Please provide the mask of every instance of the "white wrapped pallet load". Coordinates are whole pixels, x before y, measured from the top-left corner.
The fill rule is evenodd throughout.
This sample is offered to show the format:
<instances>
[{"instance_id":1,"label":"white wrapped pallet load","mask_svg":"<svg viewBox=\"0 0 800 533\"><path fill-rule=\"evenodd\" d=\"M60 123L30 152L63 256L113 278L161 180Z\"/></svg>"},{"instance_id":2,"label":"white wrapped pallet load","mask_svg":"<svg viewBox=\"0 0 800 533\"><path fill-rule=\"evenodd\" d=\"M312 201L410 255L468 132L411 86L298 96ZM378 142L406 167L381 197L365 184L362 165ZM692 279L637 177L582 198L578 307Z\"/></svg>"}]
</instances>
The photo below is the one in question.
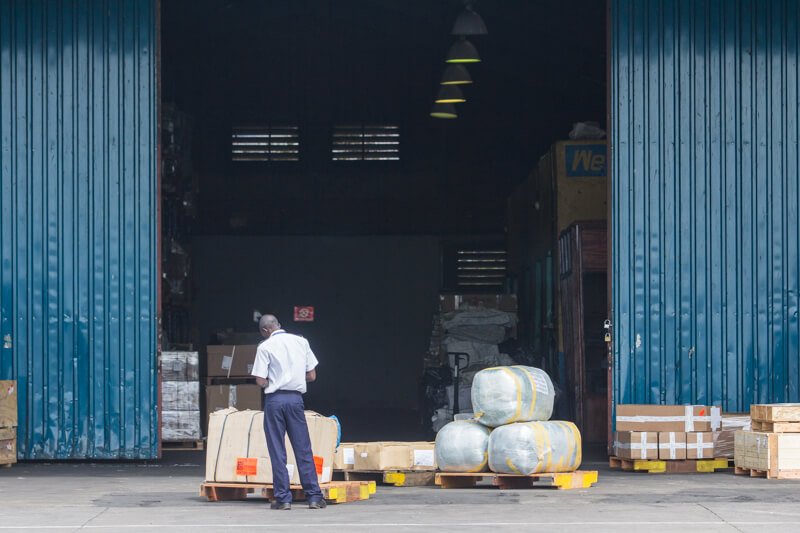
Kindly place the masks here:
<instances>
[{"instance_id":1,"label":"white wrapped pallet load","mask_svg":"<svg viewBox=\"0 0 800 533\"><path fill-rule=\"evenodd\" d=\"M442 428L436 436L435 449L436 463L439 469L444 472L477 472L486 471L488 459L488 448L490 429L472 420L451 422Z\"/></svg>"},{"instance_id":2,"label":"white wrapped pallet load","mask_svg":"<svg viewBox=\"0 0 800 533\"><path fill-rule=\"evenodd\" d=\"M580 433L574 423L561 421L534 422L516 423L496 428L491 432L488 449L488 460L490 469L497 473L528 475L549 472L569 472L577 470L581 463L582 454Z\"/></svg>"},{"instance_id":3,"label":"white wrapped pallet load","mask_svg":"<svg viewBox=\"0 0 800 533\"><path fill-rule=\"evenodd\" d=\"M473 410L476 418L481 424L491 427L495 427L516 422L523 422L535 420L548 420L552 414L555 392L552 382L546 372L540 369L526 366L511 366L488 368L477 373L473 381L471 394Z\"/></svg>"}]
</instances>

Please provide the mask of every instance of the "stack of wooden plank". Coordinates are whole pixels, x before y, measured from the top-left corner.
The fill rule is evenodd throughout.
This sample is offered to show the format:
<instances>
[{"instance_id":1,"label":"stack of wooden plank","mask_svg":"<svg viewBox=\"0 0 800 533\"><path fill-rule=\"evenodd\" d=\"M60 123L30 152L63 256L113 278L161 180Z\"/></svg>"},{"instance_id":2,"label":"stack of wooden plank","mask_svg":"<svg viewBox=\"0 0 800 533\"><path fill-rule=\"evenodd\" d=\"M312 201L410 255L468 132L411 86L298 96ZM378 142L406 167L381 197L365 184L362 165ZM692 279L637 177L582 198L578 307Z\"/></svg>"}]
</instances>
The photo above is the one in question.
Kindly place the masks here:
<instances>
[{"instance_id":1,"label":"stack of wooden plank","mask_svg":"<svg viewBox=\"0 0 800 533\"><path fill-rule=\"evenodd\" d=\"M748 474L753 477L765 477L771 479L800 479L800 404L759 404L751 406L751 417L752 431L737 431L735 438L735 456L736 474Z\"/></svg>"},{"instance_id":2,"label":"stack of wooden plank","mask_svg":"<svg viewBox=\"0 0 800 533\"><path fill-rule=\"evenodd\" d=\"M17 448L16 444L17 438L16 432L17 420L17 382L9 380L0 380L0 467L9 467L17 461Z\"/></svg>"}]
</instances>

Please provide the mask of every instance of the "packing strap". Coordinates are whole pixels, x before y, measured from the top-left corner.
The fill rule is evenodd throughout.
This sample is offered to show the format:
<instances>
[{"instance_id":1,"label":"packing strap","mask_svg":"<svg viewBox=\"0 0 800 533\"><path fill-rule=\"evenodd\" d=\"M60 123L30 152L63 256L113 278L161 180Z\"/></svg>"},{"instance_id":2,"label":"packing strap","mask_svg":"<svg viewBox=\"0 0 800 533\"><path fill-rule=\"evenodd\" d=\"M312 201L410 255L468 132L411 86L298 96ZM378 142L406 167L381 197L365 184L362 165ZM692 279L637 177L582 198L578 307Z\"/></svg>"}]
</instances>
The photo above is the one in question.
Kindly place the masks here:
<instances>
[{"instance_id":1,"label":"packing strap","mask_svg":"<svg viewBox=\"0 0 800 533\"><path fill-rule=\"evenodd\" d=\"M227 370L227 378L230 378L231 368L232 370L233 362L235 357L236 345L233 345L231 355L231 363Z\"/></svg>"},{"instance_id":2,"label":"packing strap","mask_svg":"<svg viewBox=\"0 0 800 533\"><path fill-rule=\"evenodd\" d=\"M647 459L647 451L653 449L658 449L658 443L651 443L647 442L648 435L653 432L640 432L640 442L622 443L619 441L615 441L614 446L617 448L631 450L641 450L641 459Z\"/></svg>"},{"instance_id":3,"label":"packing strap","mask_svg":"<svg viewBox=\"0 0 800 533\"><path fill-rule=\"evenodd\" d=\"M684 446L685 448L685 443L676 443L675 432L669 432L669 443L664 442L663 444L659 439L659 449L669 450L670 454L670 459L677 459L676 455L676 451L679 447Z\"/></svg>"},{"instance_id":4,"label":"packing strap","mask_svg":"<svg viewBox=\"0 0 800 533\"><path fill-rule=\"evenodd\" d=\"M694 405L686 405L684 415L678 416L637 415L633 416L617 415L616 420L619 422L641 423L646 422L684 422L686 432L695 432L694 424L698 422L710 422L711 430L718 430L721 425L721 411L719 407L709 407L710 414L706 415L693 415Z\"/></svg>"}]
</instances>

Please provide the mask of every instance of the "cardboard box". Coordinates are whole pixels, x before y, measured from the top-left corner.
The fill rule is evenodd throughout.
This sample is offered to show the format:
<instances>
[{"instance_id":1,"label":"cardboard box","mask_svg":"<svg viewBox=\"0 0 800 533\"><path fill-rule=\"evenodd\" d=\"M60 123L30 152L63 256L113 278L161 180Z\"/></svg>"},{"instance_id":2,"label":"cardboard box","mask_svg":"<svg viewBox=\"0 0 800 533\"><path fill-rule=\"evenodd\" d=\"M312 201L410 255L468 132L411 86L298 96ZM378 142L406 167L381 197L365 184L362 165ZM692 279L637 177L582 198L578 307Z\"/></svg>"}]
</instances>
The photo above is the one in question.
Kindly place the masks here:
<instances>
[{"instance_id":1,"label":"cardboard box","mask_svg":"<svg viewBox=\"0 0 800 533\"><path fill-rule=\"evenodd\" d=\"M17 382L13 380L0 380L0 428L15 427L18 425L17 405Z\"/></svg>"},{"instance_id":2,"label":"cardboard box","mask_svg":"<svg viewBox=\"0 0 800 533\"><path fill-rule=\"evenodd\" d=\"M741 430L746 431L751 431L751 419L749 413L722 413L721 430L713 433L714 445L714 457L719 458L734 458L735 454L735 436L736 432Z\"/></svg>"},{"instance_id":3,"label":"cardboard box","mask_svg":"<svg viewBox=\"0 0 800 533\"><path fill-rule=\"evenodd\" d=\"M180 351L166 351L161 353L160 357L161 369L161 377L162 381L199 381L199 361L198 352Z\"/></svg>"},{"instance_id":4,"label":"cardboard box","mask_svg":"<svg viewBox=\"0 0 800 533\"><path fill-rule=\"evenodd\" d=\"M359 444L354 447L354 471L377 471L396 470L400 471L423 470L436 470L434 443L426 442L373 442Z\"/></svg>"},{"instance_id":5,"label":"cardboard box","mask_svg":"<svg viewBox=\"0 0 800 533\"><path fill-rule=\"evenodd\" d=\"M714 442L714 432L691 432L686 434L686 455L687 459L713 459L715 455Z\"/></svg>"},{"instance_id":6,"label":"cardboard box","mask_svg":"<svg viewBox=\"0 0 800 533\"><path fill-rule=\"evenodd\" d=\"M686 432L658 432L659 452L659 460L683 460L687 458L686 437Z\"/></svg>"},{"instance_id":7,"label":"cardboard box","mask_svg":"<svg viewBox=\"0 0 800 533\"><path fill-rule=\"evenodd\" d=\"M499 310L511 313L517 313L517 296L514 294L472 294L468 295L440 295L440 312L445 313L450 312L467 307L480 307Z\"/></svg>"},{"instance_id":8,"label":"cardboard box","mask_svg":"<svg viewBox=\"0 0 800 533\"><path fill-rule=\"evenodd\" d=\"M335 453L333 466L334 470L353 470L355 461L355 447L363 443L340 443Z\"/></svg>"},{"instance_id":9,"label":"cardboard box","mask_svg":"<svg viewBox=\"0 0 800 533\"><path fill-rule=\"evenodd\" d=\"M257 345L211 345L206 347L207 355L207 376L212 377L251 377L252 369L255 359Z\"/></svg>"},{"instance_id":10,"label":"cardboard box","mask_svg":"<svg viewBox=\"0 0 800 533\"><path fill-rule=\"evenodd\" d=\"M697 432L719 430L721 422L721 412L719 407L705 406L641 405L616 405L616 431Z\"/></svg>"},{"instance_id":11,"label":"cardboard box","mask_svg":"<svg viewBox=\"0 0 800 533\"><path fill-rule=\"evenodd\" d=\"M644 432L616 431L615 435L614 450L615 456L622 458L654 460L658 459L658 432Z\"/></svg>"},{"instance_id":12,"label":"cardboard box","mask_svg":"<svg viewBox=\"0 0 800 533\"><path fill-rule=\"evenodd\" d=\"M250 410L238 411L233 407L210 414L209 419L206 465L206 481L235 482L272 483L272 468L263 428L263 412ZM334 455L338 438L338 424L332 419L311 411L306 411L305 415L311 441L313 455L321 459L321 468L318 477L320 483L331 482ZM286 442L287 456L287 466L292 484L300 484L294 453L287 436Z\"/></svg>"},{"instance_id":13,"label":"cardboard box","mask_svg":"<svg viewBox=\"0 0 800 533\"><path fill-rule=\"evenodd\" d=\"M231 385L206 385L206 410L208 414L231 407L241 410L261 410L263 407L263 390L260 386L253 384Z\"/></svg>"},{"instance_id":14,"label":"cardboard box","mask_svg":"<svg viewBox=\"0 0 800 533\"><path fill-rule=\"evenodd\" d=\"M0 464L9 464L17 462L16 432L16 428L9 427L7 428L0 428Z\"/></svg>"}]
</instances>

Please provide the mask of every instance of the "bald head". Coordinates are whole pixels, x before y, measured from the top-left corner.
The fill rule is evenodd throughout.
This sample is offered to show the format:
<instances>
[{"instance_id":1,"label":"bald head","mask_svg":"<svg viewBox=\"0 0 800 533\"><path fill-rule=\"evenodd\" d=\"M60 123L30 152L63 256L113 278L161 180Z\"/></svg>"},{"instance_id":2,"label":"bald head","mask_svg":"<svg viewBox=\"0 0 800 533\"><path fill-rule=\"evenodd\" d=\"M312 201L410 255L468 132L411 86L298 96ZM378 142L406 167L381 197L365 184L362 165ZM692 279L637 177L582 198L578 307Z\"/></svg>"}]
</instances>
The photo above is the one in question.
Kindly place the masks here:
<instances>
[{"instance_id":1,"label":"bald head","mask_svg":"<svg viewBox=\"0 0 800 533\"><path fill-rule=\"evenodd\" d=\"M274 315L267 314L261 316L259 323L259 327L262 333L265 337L269 337L274 331L281 329L281 326L278 320Z\"/></svg>"}]
</instances>

